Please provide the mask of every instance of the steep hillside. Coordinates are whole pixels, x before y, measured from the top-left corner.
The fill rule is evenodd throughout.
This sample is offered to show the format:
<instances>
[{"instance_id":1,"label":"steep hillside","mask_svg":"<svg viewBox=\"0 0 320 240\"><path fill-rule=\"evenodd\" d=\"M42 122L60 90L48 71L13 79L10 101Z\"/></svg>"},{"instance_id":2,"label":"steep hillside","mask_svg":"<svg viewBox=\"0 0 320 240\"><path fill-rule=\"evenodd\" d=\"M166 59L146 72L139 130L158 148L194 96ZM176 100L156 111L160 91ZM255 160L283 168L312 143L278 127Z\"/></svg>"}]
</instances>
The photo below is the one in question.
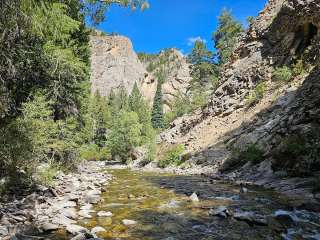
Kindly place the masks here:
<instances>
[{"instance_id":1,"label":"steep hillside","mask_svg":"<svg viewBox=\"0 0 320 240\"><path fill-rule=\"evenodd\" d=\"M306 177L316 177L320 168L320 148L319 144L320 116L319 108L320 104L319 58L320 54L320 5L318 1L276 0L270 0L268 4L251 26L246 35L240 42L232 57L232 61L224 67L220 81L220 85L213 95L207 107L201 111L178 119L171 124L171 129L161 134L162 144L174 144L181 143L186 145L189 159L184 166L201 166L203 171L230 173L229 177L253 181L268 186L277 187L290 194L312 198L311 192L314 179L302 180ZM278 81L275 76L281 69L283 75L287 71L293 76L285 81ZM309 193L297 190L304 182L305 186L309 186ZM291 176L289 180L280 180Z\"/></svg>"}]
</instances>

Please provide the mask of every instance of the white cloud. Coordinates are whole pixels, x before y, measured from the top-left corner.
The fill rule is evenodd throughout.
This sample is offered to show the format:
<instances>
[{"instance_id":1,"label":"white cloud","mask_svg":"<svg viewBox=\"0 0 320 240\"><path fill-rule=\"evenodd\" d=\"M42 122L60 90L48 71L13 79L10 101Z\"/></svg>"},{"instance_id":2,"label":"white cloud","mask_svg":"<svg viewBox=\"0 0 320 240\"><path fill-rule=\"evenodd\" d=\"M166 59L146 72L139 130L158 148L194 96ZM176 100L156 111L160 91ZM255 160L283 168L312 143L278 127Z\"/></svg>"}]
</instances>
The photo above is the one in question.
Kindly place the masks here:
<instances>
[{"instance_id":1,"label":"white cloud","mask_svg":"<svg viewBox=\"0 0 320 240\"><path fill-rule=\"evenodd\" d=\"M203 39L199 36L196 37L192 37L188 38L188 46L190 46L195 45L193 44L197 41L201 41L205 43L208 41L205 39Z\"/></svg>"}]
</instances>

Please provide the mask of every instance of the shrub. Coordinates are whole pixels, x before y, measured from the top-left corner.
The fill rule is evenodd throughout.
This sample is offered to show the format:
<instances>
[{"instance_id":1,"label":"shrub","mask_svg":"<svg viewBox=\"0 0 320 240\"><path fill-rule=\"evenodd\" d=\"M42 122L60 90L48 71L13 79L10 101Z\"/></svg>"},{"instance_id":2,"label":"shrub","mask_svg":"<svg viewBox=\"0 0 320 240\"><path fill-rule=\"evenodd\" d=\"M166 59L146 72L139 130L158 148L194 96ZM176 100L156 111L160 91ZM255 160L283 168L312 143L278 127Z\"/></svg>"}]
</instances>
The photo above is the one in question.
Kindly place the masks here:
<instances>
[{"instance_id":1,"label":"shrub","mask_svg":"<svg viewBox=\"0 0 320 240\"><path fill-rule=\"evenodd\" d=\"M150 73L152 73L157 67L157 65L152 62L147 66L146 70Z\"/></svg>"},{"instance_id":2,"label":"shrub","mask_svg":"<svg viewBox=\"0 0 320 240\"><path fill-rule=\"evenodd\" d=\"M99 160L111 160L112 157L111 152L109 148L105 146L106 147L101 148L99 154Z\"/></svg>"},{"instance_id":3,"label":"shrub","mask_svg":"<svg viewBox=\"0 0 320 240\"><path fill-rule=\"evenodd\" d=\"M298 59L300 60L297 60L295 64L293 64L293 69L292 71L294 76L298 76L304 74L305 72L305 67L302 59Z\"/></svg>"},{"instance_id":4,"label":"shrub","mask_svg":"<svg viewBox=\"0 0 320 240\"><path fill-rule=\"evenodd\" d=\"M100 160L100 158L99 149L97 145L93 144L89 145L80 150L80 157L83 159L90 161L95 161Z\"/></svg>"},{"instance_id":5,"label":"shrub","mask_svg":"<svg viewBox=\"0 0 320 240\"><path fill-rule=\"evenodd\" d=\"M262 82L257 85L252 93L248 96L246 100L247 100L247 105L250 106L257 104L263 97L264 96L267 89L267 87L266 83Z\"/></svg>"},{"instance_id":6,"label":"shrub","mask_svg":"<svg viewBox=\"0 0 320 240\"><path fill-rule=\"evenodd\" d=\"M169 149L165 151L164 156L158 163L158 166L162 168L164 168L168 166L178 166L183 163L182 157L181 157L185 149L184 145L180 144L178 144L169 148Z\"/></svg>"},{"instance_id":7,"label":"shrub","mask_svg":"<svg viewBox=\"0 0 320 240\"><path fill-rule=\"evenodd\" d=\"M277 81L278 82L282 82L287 83L292 79L293 75L292 71L289 67L285 66L284 66L276 69L273 74L273 80Z\"/></svg>"},{"instance_id":8,"label":"shrub","mask_svg":"<svg viewBox=\"0 0 320 240\"><path fill-rule=\"evenodd\" d=\"M140 166L142 167L146 165L155 160L156 156L156 145L154 137L153 139L151 139L147 145L146 144L147 149L144 159L140 162Z\"/></svg>"},{"instance_id":9,"label":"shrub","mask_svg":"<svg viewBox=\"0 0 320 240\"><path fill-rule=\"evenodd\" d=\"M223 172L228 171L230 171L241 167L248 162L250 162L253 164L257 164L264 160L264 155L263 157L264 152L255 144L249 144L245 150L234 149L230 158L225 161L220 170Z\"/></svg>"},{"instance_id":10,"label":"shrub","mask_svg":"<svg viewBox=\"0 0 320 240\"><path fill-rule=\"evenodd\" d=\"M273 170L286 170L290 176L304 176L309 175L313 172L320 170L320 137L318 133L319 129L314 129L308 133L300 134L294 134L286 137L281 140L276 149L272 153L273 160L272 164Z\"/></svg>"},{"instance_id":11,"label":"shrub","mask_svg":"<svg viewBox=\"0 0 320 240\"><path fill-rule=\"evenodd\" d=\"M36 181L43 185L52 187L54 184L54 178L59 170L59 166L55 164L51 163L49 163L38 168L37 173L36 171L35 177Z\"/></svg>"}]
</instances>

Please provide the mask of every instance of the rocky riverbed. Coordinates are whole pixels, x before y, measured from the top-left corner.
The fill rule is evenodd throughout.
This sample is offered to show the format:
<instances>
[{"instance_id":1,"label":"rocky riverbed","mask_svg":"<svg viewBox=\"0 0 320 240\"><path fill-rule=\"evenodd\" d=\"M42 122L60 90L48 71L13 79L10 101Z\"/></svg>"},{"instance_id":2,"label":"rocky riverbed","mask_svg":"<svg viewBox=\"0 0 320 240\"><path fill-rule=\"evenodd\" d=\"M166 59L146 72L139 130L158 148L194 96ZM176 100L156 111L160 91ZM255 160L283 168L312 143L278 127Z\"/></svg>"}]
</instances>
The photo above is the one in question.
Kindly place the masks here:
<instances>
[{"instance_id":1,"label":"rocky riverbed","mask_svg":"<svg viewBox=\"0 0 320 240\"><path fill-rule=\"evenodd\" d=\"M92 205L102 201L101 195L112 176L102 171L104 164L95 162L87 162L80 165L76 173L68 174L59 173L56 177L54 185L56 187L49 188L42 186L38 186L35 192L21 199L17 199L0 205L0 239L6 240L7 239L22 240L31 239L41 239L40 235L55 231L65 231L78 240L96 238L95 231L91 231L81 226L77 225L78 220L89 216Z\"/></svg>"}]
</instances>

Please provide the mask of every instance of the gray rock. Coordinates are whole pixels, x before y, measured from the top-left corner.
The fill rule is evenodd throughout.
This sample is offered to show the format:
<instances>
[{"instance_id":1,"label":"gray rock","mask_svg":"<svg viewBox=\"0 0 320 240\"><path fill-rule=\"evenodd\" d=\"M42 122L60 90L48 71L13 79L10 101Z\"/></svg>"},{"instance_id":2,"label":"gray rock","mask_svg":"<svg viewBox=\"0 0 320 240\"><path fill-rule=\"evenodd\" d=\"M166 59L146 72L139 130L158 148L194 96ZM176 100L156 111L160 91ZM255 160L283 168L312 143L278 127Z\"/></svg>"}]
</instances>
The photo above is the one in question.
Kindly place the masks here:
<instances>
[{"instance_id":1,"label":"gray rock","mask_svg":"<svg viewBox=\"0 0 320 240\"><path fill-rule=\"evenodd\" d=\"M48 230L48 232L57 230L58 228L59 230L59 226L57 224L49 223L45 223L41 224L41 229L47 232Z\"/></svg>"},{"instance_id":2,"label":"gray rock","mask_svg":"<svg viewBox=\"0 0 320 240\"><path fill-rule=\"evenodd\" d=\"M90 232L87 229L81 226L77 225L67 225L66 228L67 232L71 233L73 235L77 235L83 233Z\"/></svg>"},{"instance_id":3,"label":"gray rock","mask_svg":"<svg viewBox=\"0 0 320 240\"><path fill-rule=\"evenodd\" d=\"M106 229L102 227L98 226L94 227L92 230L91 228L91 233L94 234L101 233L102 232L106 232Z\"/></svg>"},{"instance_id":4,"label":"gray rock","mask_svg":"<svg viewBox=\"0 0 320 240\"><path fill-rule=\"evenodd\" d=\"M74 208L68 208L66 209L62 209L61 208L60 213L63 215L68 218L75 220L78 218L78 214L76 209Z\"/></svg>"},{"instance_id":5,"label":"gray rock","mask_svg":"<svg viewBox=\"0 0 320 240\"><path fill-rule=\"evenodd\" d=\"M84 200L86 203L95 204L99 202L100 202L101 198L100 196L101 192L102 191L94 190L90 190L85 193Z\"/></svg>"},{"instance_id":6,"label":"gray rock","mask_svg":"<svg viewBox=\"0 0 320 240\"><path fill-rule=\"evenodd\" d=\"M80 210L78 213L78 215L84 218L88 218L88 219L92 218L92 215L89 214L93 212L92 210Z\"/></svg>"},{"instance_id":7,"label":"gray rock","mask_svg":"<svg viewBox=\"0 0 320 240\"><path fill-rule=\"evenodd\" d=\"M194 193L189 197L192 202L199 202L199 199L196 193Z\"/></svg>"},{"instance_id":8,"label":"gray rock","mask_svg":"<svg viewBox=\"0 0 320 240\"><path fill-rule=\"evenodd\" d=\"M101 211L97 213L97 216L100 217L109 217L113 216L112 212L108 211L110 212Z\"/></svg>"},{"instance_id":9,"label":"gray rock","mask_svg":"<svg viewBox=\"0 0 320 240\"><path fill-rule=\"evenodd\" d=\"M93 205L92 207L92 204L87 204L80 207L81 210L88 210L92 209Z\"/></svg>"},{"instance_id":10,"label":"gray rock","mask_svg":"<svg viewBox=\"0 0 320 240\"><path fill-rule=\"evenodd\" d=\"M3 237L8 235L9 233L8 228L5 226L0 226L0 238L2 236Z\"/></svg>"},{"instance_id":11,"label":"gray rock","mask_svg":"<svg viewBox=\"0 0 320 240\"><path fill-rule=\"evenodd\" d=\"M235 219L240 221L244 221L251 224L266 226L268 225L267 217L259 214L257 214L253 212L245 212L239 211L233 214Z\"/></svg>"},{"instance_id":12,"label":"gray rock","mask_svg":"<svg viewBox=\"0 0 320 240\"><path fill-rule=\"evenodd\" d=\"M73 224L77 223L75 222L77 221L68 218L63 215L59 214L57 215L52 219L52 223L55 224L61 225L63 226L67 226Z\"/></svg>"},{"instance_id":13,"label":"gray rock","mask_svg":"<svg viewBox=\"0 0 320 240\"><path fill-rule=\"evenodd\" d=\"M214 208L209 210L209 215L214 216L219 216L224 217L231 216L232 214L230 210L225 206L220 206L216 208Z\"/></svg>"},{"instance_id":14,"label":"gray rock","mask_svg":"<svg viewBox=\"0 0 320 240\"><path fill-rule=\"evenodd\" d=\"M137 222L133 220L125 219L121 221L123 222L122 223L127 226L132 225L138 224L137 223Z\"/></svg>"}]
</instances>

